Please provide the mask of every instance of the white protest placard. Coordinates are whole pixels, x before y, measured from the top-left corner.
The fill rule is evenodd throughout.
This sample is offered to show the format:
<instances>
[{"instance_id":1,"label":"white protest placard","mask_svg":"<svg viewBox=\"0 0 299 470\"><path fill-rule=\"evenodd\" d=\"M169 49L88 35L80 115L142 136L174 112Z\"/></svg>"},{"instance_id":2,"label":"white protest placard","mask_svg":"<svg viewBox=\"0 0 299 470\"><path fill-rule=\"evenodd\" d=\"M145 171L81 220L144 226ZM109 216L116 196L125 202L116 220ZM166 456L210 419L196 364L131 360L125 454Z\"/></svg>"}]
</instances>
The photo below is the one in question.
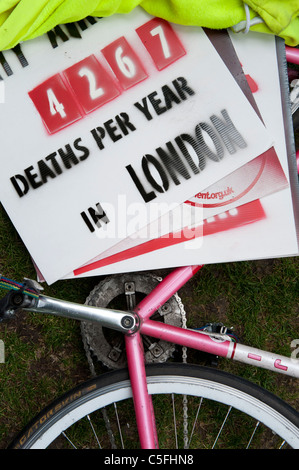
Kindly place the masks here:
<instances>
[{"instance_id":1,"label":"white protest placard","mask_svg":"<svg viewBox=\"0 0 299 470\"><path fill-rule=\"evenodd\" d=\"M132 14L102 19L84 31L80 40L71 38L52 49L47 36L21 44L22 53L29 65L5 78L5 101L2 107L0 199L31 255L49 284L136 232L136 213L146 225L168 210L261 154L271 146L272 139L242 93L203 31L199 28L170 25L162 20L153 18L137 8ZM12 69L20 67L13 51L6 51L5 56Z\"/></svg>"},{"instance_id":2,"label":"white protest placard","mask_svg":"<svg viewBox=\"0 0 299 470\"><path fill-rule=\"evenodd\" d=\"M259 199L276 192L288 188L288 181L283 171L275 151L271 149L263 154L203 191L196 195L150 224L106 251L83 266L74 271L75 276L91 273L96 269L127 259L138 256L170 246L189 241L196 238L196 249L198 250L207 236L233 229L265 219L265 213L260 203Z\"/></svg>"},{"instance_id":3,"label":"white protest placard","mask_svg":"<svg viewBox=\"0 0 299 470\"><path fill-rule=\"evenodd\" d=\"M204 221L201 227L189 240L181 234L181 239L171 236L167 238L163 236L154 240L129 238L68 275L67 278L171 267L190 264L202 264L294 255L298 253L298 243L291 189L288 183L289 170L280 93L281 89L278 68L275 41L274 37L250 33L250 37L232 35L233 42L250 82L256 84L253 88L254 95L266 126L276 137L275 147L279 160L278 163L273 153L266 161L260 157L236 171L237 179L231 174L189 200L195 203L206 203L206 207L202 207ZM238 206L238 201L233 204L230 180L240 186L238 195L242 194L241 201L245 204ZM253 181L255 194L251 200L246 190ZM264 59L263 65L255 60L257 48ZM220 201L220 194L224 195L223 212L217 206ZM261 172L261 162L268 166L266 173ZM260 193L261 200L255 200Z\"/></svg>"}]
</instances>

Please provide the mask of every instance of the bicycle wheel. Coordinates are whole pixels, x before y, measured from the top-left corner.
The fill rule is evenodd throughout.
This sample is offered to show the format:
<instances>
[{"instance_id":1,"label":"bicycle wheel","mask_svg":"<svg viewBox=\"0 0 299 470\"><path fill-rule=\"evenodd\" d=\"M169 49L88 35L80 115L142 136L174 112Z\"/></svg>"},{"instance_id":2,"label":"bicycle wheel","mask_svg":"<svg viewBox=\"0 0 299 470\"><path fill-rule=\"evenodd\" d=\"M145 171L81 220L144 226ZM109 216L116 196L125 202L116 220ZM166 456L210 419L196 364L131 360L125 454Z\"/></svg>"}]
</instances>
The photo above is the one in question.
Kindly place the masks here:
<instances>
[{"instance_id":1,"label":"bicycle wheel","mask_svg":"<svg viewBox=\"0 0 299 470\"><path fill-rule=\"evenodd\" d=\"M148 387L152 397L155 410L160 448L178 448L185 443L185 448L237 448L241 446L257 448L277 448L284 444L293 448L299 448L299 414L277 397L255 385L225 372L204 367L186 364L165 363L147 366ZM117 370L102 375L74 389L42 411L12 443L11 448L62 448L66 445L77 448L138 448L138 437L132 421L134 414L130 384L126 370ZM188 413L188 424L184 418Z\"/></svg>"}]
</instances>

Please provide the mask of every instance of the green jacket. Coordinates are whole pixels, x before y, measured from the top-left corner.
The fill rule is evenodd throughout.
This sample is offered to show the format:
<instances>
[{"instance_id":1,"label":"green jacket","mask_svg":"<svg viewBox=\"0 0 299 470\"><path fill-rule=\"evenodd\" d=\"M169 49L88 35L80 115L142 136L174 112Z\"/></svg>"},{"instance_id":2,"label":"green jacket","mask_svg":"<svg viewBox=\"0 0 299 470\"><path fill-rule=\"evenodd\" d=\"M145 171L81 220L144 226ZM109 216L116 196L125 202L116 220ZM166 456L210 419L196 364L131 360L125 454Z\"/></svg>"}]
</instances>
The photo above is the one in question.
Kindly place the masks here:
<instances>
[{"instance_id":1,"label":"green jacket","mask_svg":"<svg viewBox=\"0 0 299 470\"><path fill-rule=\"evenodd\" d=\"M215 29L230 28L245 21L246 15L244 3L240 0L89 0L0 0L0 50L10 49L20 42L34 38L45 33L59 24L77 21L90 15L102 17L128 13L138 5L153 16L157 16L172 22L185 25L196 25ZM247 0L251 19L260 18L264 21L251 26L250 30L277 35L284 38L287 45L295 46L299 44L299 0Z\"/></svg>"}]
</instances>

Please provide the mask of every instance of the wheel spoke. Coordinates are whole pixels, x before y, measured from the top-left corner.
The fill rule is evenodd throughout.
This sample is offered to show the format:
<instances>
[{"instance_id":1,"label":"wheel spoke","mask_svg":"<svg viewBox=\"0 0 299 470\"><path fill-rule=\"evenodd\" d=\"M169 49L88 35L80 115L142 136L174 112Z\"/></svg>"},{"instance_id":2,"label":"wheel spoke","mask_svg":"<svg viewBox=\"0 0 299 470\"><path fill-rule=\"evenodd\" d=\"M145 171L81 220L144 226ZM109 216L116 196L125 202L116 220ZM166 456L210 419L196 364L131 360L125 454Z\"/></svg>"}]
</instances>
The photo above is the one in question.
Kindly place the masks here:
<instances>
[{"instance_id":1,"label":"wheel spoke","mask_svg":"<svg viewBox=\"0 0 299 470\"><path fill-rule=\"evenodd\" d=\"M188 449L190 446L191 442L194 432L195 428L198 418L198 417L201 407L203 400L203 399L201 396L200 402L198 406L196 414L193 425L191 432L190 437L188 444Z\"/></svg>"},{"instance_id":2,"label":"wheel spoke","mask_svg":"<svg viewBox=\"0 0 299 470\"><path fill-rule=\"evenodd\" d=\"M123 450L124 448L124 444L120 422L117 408L117 404L115 403L114 402L115 417L116 415L117 424L120 438L122 447Z\"/></svg>"},{"instance_id":3,"label":"wheel spoke","mask_svg":"<svg viewBox=\"0 0 299 470\"><path fill-rule=\"evenodd\" d=\"M217 443L223 429L229 415L231 411L232 407L233 406L230 406L226 415L219 431L212 447L214 449Z\"/></svg>"},{"instance_id":4,"label":"wheel spoke","mask_svg":"<svg viewBox=\"0 0 299 470\"><path fill-rule=\"evenodd\" d=\"M64 436L74 449L78 449L77 448L69 438L66 434L65 432L60 433Z\"/></svg>"},{"instance_id":5,"label":"wheel spoke","mask_svg":"<svg viewBox=\"0 0 299 470\"><path fill-rule=\"evenodd\" d=\"M96 433L93 425L89 415L87 415L87 418L92 430L98 444L98 447L101 448L102 448L97 435Z\"/></svg>"},{"instance_id":6,"label":"wheel spoke","mask_svg":"<svg viewBox=\"0 0 299 470\"><path fill-rule=\"evenodd\" d=\"M251 436L249 441L246 447L246 449L249 449L250 446L254 436L260 423L258 420L257 422Z\"/></svg>"},{"instance_id":7,"label":"wheel spoke","mask_svg":"<svg viewBox=\"0 0 299 470\"><path fill-rule=\"evenodd\" d=\"M176 447L174 448L178 449L178 442L177 429L176 416L175 407L174 398L174 394L172 394L172 401L173 415L174 429L175 435L175 439Z\"/></svg>"}]
</instances>

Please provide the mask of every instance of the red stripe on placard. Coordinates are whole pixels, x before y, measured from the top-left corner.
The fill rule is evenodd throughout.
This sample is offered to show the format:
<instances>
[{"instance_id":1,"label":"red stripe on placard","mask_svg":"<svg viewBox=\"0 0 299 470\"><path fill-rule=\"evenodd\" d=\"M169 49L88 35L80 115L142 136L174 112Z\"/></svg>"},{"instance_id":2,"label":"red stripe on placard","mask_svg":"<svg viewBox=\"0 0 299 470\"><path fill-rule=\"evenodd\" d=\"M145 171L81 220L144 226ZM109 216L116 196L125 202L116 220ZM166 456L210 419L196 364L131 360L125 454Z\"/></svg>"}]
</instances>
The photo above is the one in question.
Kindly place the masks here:
<instances>
[{"instance_id":1,"label":"red stripe on placard","mask_svg":"<svg viewBox=\"0 0 299 470\"><path fill-rule=\"evenodd\" d=\"M245 196L257 183L261 177L265 168L266 163L269 159L273 162L278 162L276 153L273 147L271 148L259 156L255 160L259 159L261 160L259 169L255 177L241 193L237 195L233 195L230 200L227 200L212 204L198 203L188 200L184 202L193 206L199 206L205 208L211 208L224 206L230 203L230 202L234 202Z\"/></svg>"},{"instance_id":2,"label":"red stripe on placard","mask_svg":"<svg viewBox=\"0 0 299 470\"><path fill-rule=\"evenodd\" d=\"M194 229L185 228L177 232L168 234L158 238L150 240L146 242L114 254L105 258L88 264L73 271L75 276L118 262L155 251L160 249L165 248L194 239L200 236L206 236L239 227L264 219L266 216L262 206L259 200L256 200L238 207L232 211L228 211L220 215L204 220L202 225L198 226Z\"/></svg>"}]
</instances>

